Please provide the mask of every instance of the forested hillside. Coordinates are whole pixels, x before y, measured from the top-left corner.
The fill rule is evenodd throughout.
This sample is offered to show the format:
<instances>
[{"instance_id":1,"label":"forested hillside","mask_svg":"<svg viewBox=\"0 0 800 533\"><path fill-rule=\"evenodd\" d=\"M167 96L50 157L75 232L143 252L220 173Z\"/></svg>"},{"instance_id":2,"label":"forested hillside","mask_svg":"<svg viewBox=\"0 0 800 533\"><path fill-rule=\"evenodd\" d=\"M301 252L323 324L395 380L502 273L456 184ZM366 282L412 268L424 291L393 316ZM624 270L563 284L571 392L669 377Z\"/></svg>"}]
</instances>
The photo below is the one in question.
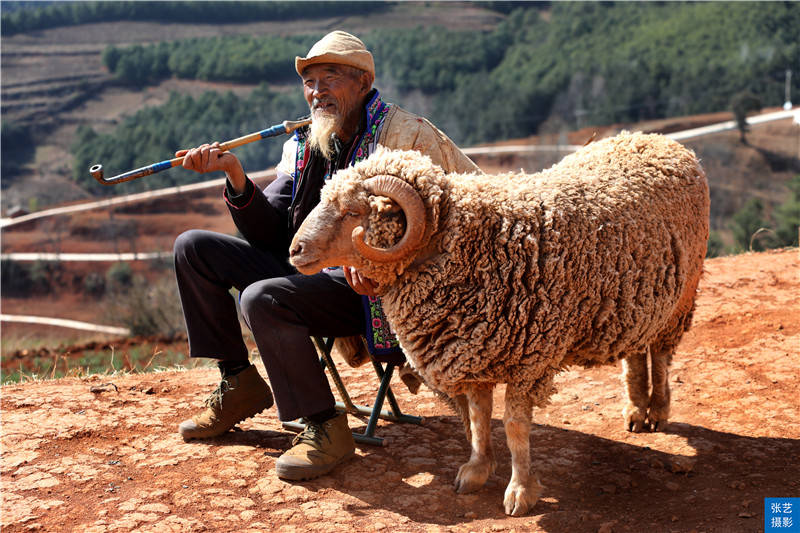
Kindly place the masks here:
<instances>
[{"instance_id":1,"label":"forested hillside","mask_svg":"<svg viewBox=\"0 0 800 533\"><path fill-rule=\"evenodd\" d=\"M427 114L461 145L532 135L545 126L565 128L625 122L729 109L733 97L746 91L755 95L764 107L782 104L786 68L800 63L797 29L800 25L800 5L793 3L567 3L519 5L492 32L457 32L439 28L372 32L361 36L375 54L378 71L377 85L390 88L392 99L401 103L412 92L428 96ZM104 54L105 65L123 82L139 87L171 76L206 80L280 84L294 79L292 58L303 53L319 34L291 36L234 36L171 42L125 48L109 47ZM131 151L128 141L135 142L140 154L151 152L150 146L177 148L194 139L188 134L176 139L170 129L194 130L199 118L171 105L162 110L158 121L150 111L134 119L137 130L152 128L154 134L127 139L128 124L117 132L118 150ZM225 99L233 117L252 117L253 102L245 99ZM86 161L80 141L76 146L76 178L85 179ZM248 131L249 123L227 121L218 138L226 131ZM281 108L286 117L303 113L303 101L294 100L295 105ZM200 117L205 135L219 131ZM219 97L207 97L210 106L223 105ZM800 76L794 76L794 90L800 89ZM101 152L106 159L115 159L116 154ZM162 128L168 120L174 127ZM84 132L79 139L92 137Z\"/></svg>"},{"instance_id":2,"label":"forested hillside","mask_svg":"<svg viewBox=\"0 0 800 533\"><path fill-rule=\"evenodd\" d=\"M373 25L358 34L376 56L377 84L387 99L427 116L463 146L613 124L631 124L648 120L730 110L736 101L748 101L754 108L782 105L788 69L800 65L800 4L792 2L617 2L482 2L465 5L495 15L479 29L451 29L428 23L413 28ZM341 19L354 13L370 15L377 20L399 6L420 12L433 8L431 4L333 2L3 2L3 37L57 26L106 21L190 22L198 27L208 22L209 11L215 14L213 24L303 20L328 17L323 25L297 24L290 30L243 34L226 29L211 37L177 38L167 31L159 38L106 46L102 53L106 80L120 90L141 93L174 81L232 89L198 94L177 93L106 124L76 125L70 136L72 177L79 187L94 194L115 194L200 180L202 176L175 168L156 180L139 180L114 187L100 187L87 173L88 166L102 162L107 169L126 170L163 160L178 149L213 140L224 141L308 112L298 88L292 61ZM725 218L742 208L731 224L741 228L740 246L747 247L747 233L784 219L790 234L798 196L793 186L784 199L752 198L747 207L739 200L723 207ZM33 146L42 135L35 124L3 120L3 149L4 188L34 156ZM248 169L266 168L279 157L281 142L266 142L237 149ZM770 168L795 169L798 161L764 151ZM730 148L717 146L703 157L722 154L730 162ZM794 73L791 92L800 92L800 74Z\"/></svg>"},{"instance_id":3,"label":"forested hillside","mask_svg":"<svg viewBox=\"0 0 800 533\"><path fill-rule=\"evenodd\" d=\"M2 34L7 35L55 27L97 22L124 20L133 21L176 21L209 24L209 13L214 13L214 23L235 22L250 22L256 20L285 20L299 18L329 17L355 12L375 12L385 8L388 3L347 1L317 1L303 2L281 1L257 2L210 1L206 2L182 1L125 0L121 1L3 1Z\"/></svg>"},{"instance_id":4,"label":"forested hillside","mask_svg":"<svg viewBox=\"0 0 800 533\"><path fill-rule=\"evenodd\" d=\"M746 90L758 96L764 106L782 104L785 70L800 62L800 6L796 3L658 3L624 2L618 3L566 2L518 7L493 32L455 32L440 28L419 28L414 31L376 31L362 37L375 54L379 80L401 93L416 90L432 95L435 101L431 116L463 144L534 134L545 119L555 118L573 126L631 121L728 109L733 96ZM283 81L293 76L292 62L285 59L304 52L316 35L290 39L234 37L158 44L149 48L109 49L106 54L107 66L127 83L140 84L170 76L251 83ZM795 77L795 89L800 88L800 77Z\"/></svg>"}]
</instances>

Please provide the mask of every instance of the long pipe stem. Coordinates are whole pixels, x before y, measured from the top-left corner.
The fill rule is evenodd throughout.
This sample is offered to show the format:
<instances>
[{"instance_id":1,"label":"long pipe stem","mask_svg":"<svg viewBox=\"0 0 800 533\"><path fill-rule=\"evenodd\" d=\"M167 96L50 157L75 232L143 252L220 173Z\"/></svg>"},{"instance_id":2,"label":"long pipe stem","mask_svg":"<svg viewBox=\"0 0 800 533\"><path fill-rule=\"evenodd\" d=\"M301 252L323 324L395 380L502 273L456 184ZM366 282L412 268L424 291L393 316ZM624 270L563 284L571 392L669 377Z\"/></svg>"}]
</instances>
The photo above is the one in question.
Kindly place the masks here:
<instances>
[{"instance_id":1,"label":"long pipe stem","mask_svg":"<svg viewBox=\"0 0 800 533\"><path fill-rule=\"evenodd\" d=\"M120 174L111 178L104 178L102 165L97 164L90 167L90 174L99 182L104 185L113 185L133 180L163 171L182 164L184 157L179 157L172 159L166 160ZM253 142L283 134L290 134L300 127L310 124L312 119L302 119L295 121L285 121L264 130L233 139L220 144L220 150L225 151Z\"/></svg>"}]
</instances>

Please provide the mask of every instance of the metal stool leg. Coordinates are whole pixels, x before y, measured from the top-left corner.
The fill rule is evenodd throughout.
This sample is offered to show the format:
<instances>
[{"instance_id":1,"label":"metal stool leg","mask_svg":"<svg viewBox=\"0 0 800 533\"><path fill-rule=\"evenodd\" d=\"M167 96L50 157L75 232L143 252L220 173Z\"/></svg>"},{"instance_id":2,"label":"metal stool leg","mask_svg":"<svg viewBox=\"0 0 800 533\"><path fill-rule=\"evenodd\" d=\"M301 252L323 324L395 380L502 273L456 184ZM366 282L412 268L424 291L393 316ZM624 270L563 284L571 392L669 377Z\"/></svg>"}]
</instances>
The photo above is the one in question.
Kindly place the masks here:
<instances>
[{"instance_id":1,"label":"metal stool leg","mask_svg":"<svg viewBox=\"0 0 800 533\"><path fill-rule=\"evenodd\" d=\"M351 399L338 372L330 354L334 338L324 339L320 337L312 337L313 341L321 354L320 363L328 372L343 402L336 402L337 410L355 414L370 415L364 433L353 432L354 439L360 443L383 446L387 445L387 440L374 435L378 420L382 419L395 422L410 423L419 425L424 422L424 418L402 413L390 386L390 382L396 365L388 362L385 369L370 355L374 369L380 381L379 388L374 403L371 407L354 404ZM305 424L296 421L283 423L284 428L295 431L301 431L305 428ZM386 399L390 402L391 411L381 410Z\"/></svg>"}]
</instances>

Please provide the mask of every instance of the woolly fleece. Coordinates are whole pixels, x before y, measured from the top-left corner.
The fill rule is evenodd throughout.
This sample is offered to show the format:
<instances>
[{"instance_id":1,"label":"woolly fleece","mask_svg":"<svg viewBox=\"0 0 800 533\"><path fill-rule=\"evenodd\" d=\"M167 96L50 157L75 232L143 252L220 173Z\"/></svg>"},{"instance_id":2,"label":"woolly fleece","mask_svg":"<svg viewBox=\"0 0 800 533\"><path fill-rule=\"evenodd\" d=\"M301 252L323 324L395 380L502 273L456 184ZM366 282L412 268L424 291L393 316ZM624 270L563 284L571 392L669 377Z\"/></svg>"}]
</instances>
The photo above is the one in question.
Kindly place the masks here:
<instances>
[{"instance_id":1,"label":"woolly fleece","mask_svg":"<svg viewBox=\"0 0 800 533\"><path fill-rule=\"evenodd\" d=\"M624 133L589 145L538 174L447 174L418 152L380 150L368 159L336 174L322 192L322 202L372 203L372 214L366 223L367 243L383 245L398 238L396 215L382 228L374 206L386 204L367 195L360 183L375 175L394 175L411 184L422 195L428 215L424 240L409 257L388 265L363 260L354 265L379 283L385 309L410 362L429 384L453 396L474 384L512 383L527 389L538 406L550 395L551 376L570 364L591 365L611 362L647 348L671 352L689 325L708 240L709 196L705 175L692 151L662 136Z\"/></svg>"}]
</instances>

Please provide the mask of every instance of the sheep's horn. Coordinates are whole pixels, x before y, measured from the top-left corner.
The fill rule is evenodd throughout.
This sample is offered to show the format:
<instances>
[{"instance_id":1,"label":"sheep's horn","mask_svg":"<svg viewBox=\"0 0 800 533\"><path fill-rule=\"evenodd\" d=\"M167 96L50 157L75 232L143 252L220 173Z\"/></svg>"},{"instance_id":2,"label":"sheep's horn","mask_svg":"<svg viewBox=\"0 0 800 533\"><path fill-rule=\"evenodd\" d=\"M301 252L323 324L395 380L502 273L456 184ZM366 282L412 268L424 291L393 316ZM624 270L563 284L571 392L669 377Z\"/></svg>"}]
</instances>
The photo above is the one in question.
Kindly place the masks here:
<instances>
[{"instance_id":1,"label":"sheep's horn","mask_svg":"<svg viewBox=\"0 0 800 533\"><path fill-rule=\"evenodd\" d=\"M370 246L364 241L365 231L361 225L353 230L351 238L356 249L366 259L377 262L391 262L402 258L421 241L425 231L425 208L422 199L412 186L400 179L392 176L384 175L370 178L364 182L364 188L373 194L387 197L396 202L404 212L406 219L406 230L400 241L390 248L383 249Z\"/></svg>"}]
</instances>

